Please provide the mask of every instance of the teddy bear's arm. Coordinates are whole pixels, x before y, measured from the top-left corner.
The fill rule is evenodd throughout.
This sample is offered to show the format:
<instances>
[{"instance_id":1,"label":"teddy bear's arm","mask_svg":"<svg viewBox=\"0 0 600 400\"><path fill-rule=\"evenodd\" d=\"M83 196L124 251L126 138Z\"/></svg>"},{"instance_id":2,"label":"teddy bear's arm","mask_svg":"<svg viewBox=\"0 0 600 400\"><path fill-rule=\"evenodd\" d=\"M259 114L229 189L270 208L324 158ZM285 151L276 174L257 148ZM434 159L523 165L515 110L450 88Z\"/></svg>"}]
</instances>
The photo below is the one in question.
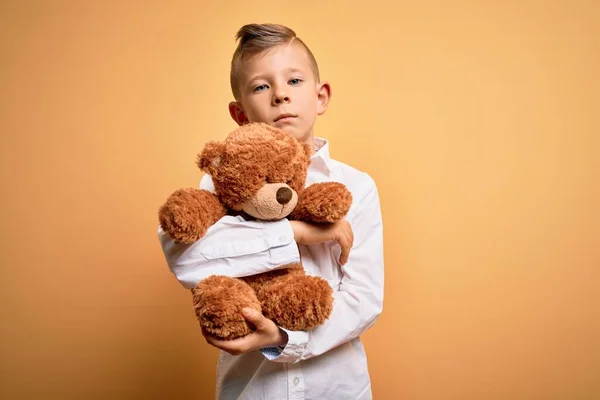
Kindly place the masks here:
<instances>
[{"instance_id":1,"label":"teddy bear's arm","mask_svg":"<svg viewBox=\"0 0 600 400\"><path fill-rule=\"evenodd\" d=\"M185 243L192 243L203 237L210 226L214 224L226 214L226 209L212 192L206 190L187 188L175 191L159 209L159 219L162 229L170 235L175 241Z\"/></svg>"},{"instance_id":2,"label":"teddy bear's arm","mask_svg":"<svg viewBox=\"0 0 600 400\"><path fill-rule=\"evenodd\" d=\"M331 223L342 219L348 212L352 203L352 195L345 185L337 182L326 182L322 183L316 183L309 186L301 192L298 200L298 204L290 216L291 219L321 223Z\"/></svg>"}]
</instances>

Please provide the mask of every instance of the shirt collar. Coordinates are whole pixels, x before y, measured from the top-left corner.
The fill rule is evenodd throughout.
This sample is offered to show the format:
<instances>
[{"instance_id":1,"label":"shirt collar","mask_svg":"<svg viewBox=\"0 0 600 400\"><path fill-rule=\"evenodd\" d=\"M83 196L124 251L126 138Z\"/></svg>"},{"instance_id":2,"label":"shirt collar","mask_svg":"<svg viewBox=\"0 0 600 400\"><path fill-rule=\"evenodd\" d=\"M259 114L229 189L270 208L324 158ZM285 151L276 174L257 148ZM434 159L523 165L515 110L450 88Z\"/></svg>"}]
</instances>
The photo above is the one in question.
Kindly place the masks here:
<instances>
[{"instance_id":1,"label":"shirt collar","mask_svg":"<svg viewBox=\"0 0 600 400\"><path fill-rule=\"evenodd\" d=\"M311 163L325 169L330 173L334 171L329 151L329 144L327 140L319 137L314 137L314 152L311 158Z\"/></svg>"}]
</instances>

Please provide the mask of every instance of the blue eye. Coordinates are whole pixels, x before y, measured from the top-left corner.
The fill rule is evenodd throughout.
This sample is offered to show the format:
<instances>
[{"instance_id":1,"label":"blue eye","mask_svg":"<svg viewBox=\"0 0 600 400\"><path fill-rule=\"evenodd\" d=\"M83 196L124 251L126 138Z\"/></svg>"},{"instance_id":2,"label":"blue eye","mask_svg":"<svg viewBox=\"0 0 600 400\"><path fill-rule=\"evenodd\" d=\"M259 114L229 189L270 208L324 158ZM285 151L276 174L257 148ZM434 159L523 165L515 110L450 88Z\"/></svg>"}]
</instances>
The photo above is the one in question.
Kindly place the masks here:
<instances>
[{"instance_id":1,"label":"blue eye","mask_svg":"<svg viewBox=\"0 0 600 400\"><path fill-rule=\"evenodd\" d=\"M298 78L295 78L291 79L288 83L292 85L297 85L302 82L302 80Z\"/></svg>"},{"instance_id":2,"label":"blue eye","mask_svg":"<svg viewBox=\"0 0 600 400\"><path fill-rule=\"evenodd\" d=\"M252 90L255 92L260 92L265 90L269 87L265 84L262 84L257 86Z\"/></svg>"}]
</instances>

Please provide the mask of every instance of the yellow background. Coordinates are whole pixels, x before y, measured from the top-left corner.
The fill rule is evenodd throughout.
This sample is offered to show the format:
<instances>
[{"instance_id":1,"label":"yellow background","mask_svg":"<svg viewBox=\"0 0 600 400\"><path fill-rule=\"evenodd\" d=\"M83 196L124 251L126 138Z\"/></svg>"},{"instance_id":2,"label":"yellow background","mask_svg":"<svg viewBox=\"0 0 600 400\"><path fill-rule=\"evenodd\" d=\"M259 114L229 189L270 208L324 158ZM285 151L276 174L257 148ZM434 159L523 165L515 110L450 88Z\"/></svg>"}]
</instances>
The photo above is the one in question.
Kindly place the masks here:
<instances>
[{"instance_id":1,"label":"yellow background","mask_svg":"<svg viewBox=\"0 0 600 400\"><path fill-rule=\"evenodd\" d=\"M3 1L0 6L1 252L0 399L201 399L213 397L216 351L205 344L192 314L189 295L168 272L156 235L158 207L176 187L197 187L201 174L194 164L196 154L208 139L222 138L235 127L227 112L229 64L236 30L246 22L279 22L293 27L312 49L333 89L332 106L317 124L317 134L330 139L333 156L370 173L379 184L385 225L386 294L383 316L365 337L376 399L600 399L599 299L600 237L600 121L600 7L596 1L489 1L305 2L112 1Z\"/></svg>"}]
</instances>

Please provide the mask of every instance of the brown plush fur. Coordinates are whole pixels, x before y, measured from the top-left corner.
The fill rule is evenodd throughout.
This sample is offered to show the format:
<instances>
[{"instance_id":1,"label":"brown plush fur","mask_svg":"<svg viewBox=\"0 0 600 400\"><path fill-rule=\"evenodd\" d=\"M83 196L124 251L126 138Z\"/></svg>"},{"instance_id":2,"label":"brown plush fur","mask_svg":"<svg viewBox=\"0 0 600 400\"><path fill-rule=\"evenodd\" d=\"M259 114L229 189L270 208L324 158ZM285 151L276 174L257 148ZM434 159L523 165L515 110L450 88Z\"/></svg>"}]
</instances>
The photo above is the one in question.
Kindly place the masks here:
<instances>
[{"instance_id":1,"label":"brown plush fur","mask_svg":"<svg viewBox=\"0 0 600 400\"><path fill-rule=\"evenodd\" d=\"M267 183L285 183L298 193L305 187L307 169L310 163L310 148L301 144L293 137L278 129L265 124L247 124L237 129L228 136L225 142L218 143L210 142L198 157L198 166L210 175L220 200L230 208L240 212L244 203L251 198Z\"/></svg>"},{"instance_id":2,"label":"brown plush fur","mask_svg":"<svg viewBox=\"0 0 600 400\"><path fill-rule=\"evenodd\" d=\"M252 332L252 328L248 325L241 312L244 307L251 307L261 312L261 306L252 288L242 280L223 276L211 276L201 281L193 291L193 300L196 316L207 333L226 340L234 339Z\"/></svg>"},{"instance_id":3,"label":"brown plush fur","mask_svg":"<svg viewBox=\"0 0 600 400\"><path fill-rule=\"evenodd\" d=\"M326 222L330 223L335 222L343 218L346 214L352 202L352 197L350 193L343 184L336 182L326 182L322 183L315 183L300 193L298 204L290 216L291 219L324 223Z\"/></svg>"},{"instance_id":4,"label":"brown plush fur","mask_svg":"<svg viewBox=\"0 0 600 400\"><path fill-rule=\"evenodd\" d=\"M187 188L177 190L169 197L164 205L159 209L159 221L163 229L167 232L177 241L184 243L192 243L205 235L207 228L215 223L226 214L226 209L219 201L215 195L208 191Z\"/></svg>"},{"instance_id":5,"label":"brown plush fur","mask_svg":"<svg viewBox=\"0 0 600 400\"><path fill-rule=\"evenodd\" d=\"M160 226L177 241L191 243L201 238L209 227L225 215L227 211L242 213L261 219L266 215L271 219L287 218L311 222L332 223L346 216L352 202L352 196L343 184L334 182L318 183L305 188L307 170L311 162L309 146L298 142L294 137L278 129L265 124L245 124L234 131L222 142L209 142L198 157L197 165L212 177L216 195L204 190L184 189L176 191L159 210ZM221 276L212 276L203 280L192 290L194 306L198 320L207 333L219 339L232 339L246 335L253 330L240 313L245 306L254 308L283 328L294 330L310 330L322 324L331 314L333 302L332 289L324 279L306 275L301 264L292 264L277 270L240 279ZM281 186L293 190L293 196L282 196ZM288 208L284 202L298 200L290 215Z\"/></svg>"},{"instance_id":6,"label":"brown plush fur","mask_svg":"<svg viewBox=\"0 0 600 400\"><path fill-rule=\"evenodd\" d=\"M256 295L262 306L262 311L265 316L284 328L291 330L310 330L323 323L329 316L332 310L332 289L326 281L318 277L305 275L300 263L296 265L300 268L287 269L266 273L266 279L262 278L260 284L253 284L252 278L243 278L255 290Z\"/></svg>"}]
</instances>

